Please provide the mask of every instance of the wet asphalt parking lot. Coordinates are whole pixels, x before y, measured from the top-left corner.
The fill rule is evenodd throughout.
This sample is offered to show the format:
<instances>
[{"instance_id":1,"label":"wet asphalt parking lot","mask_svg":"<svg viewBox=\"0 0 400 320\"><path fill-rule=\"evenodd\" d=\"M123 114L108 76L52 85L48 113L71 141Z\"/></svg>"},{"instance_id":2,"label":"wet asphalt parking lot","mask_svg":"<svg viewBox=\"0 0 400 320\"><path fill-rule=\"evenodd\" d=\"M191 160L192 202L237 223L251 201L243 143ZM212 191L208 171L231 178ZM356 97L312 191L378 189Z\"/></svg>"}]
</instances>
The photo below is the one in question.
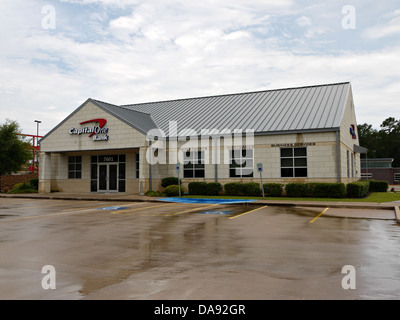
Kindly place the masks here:
<instances>
[{"instance_id":1,"label":"wet asphalt parking lot","mask_svg":"<svg viewBox=\"0 0 400 320\"><path fill-rule=\"evenodd\" d=\"M21 199L0 199L0 299L400 299L400 229L391 210L373 210L373 218L358 218L359 209L330 209L321 214L326 208L307 208L278 206L163 203ZM355 289L344 289L341 282L348 275L342 272L342 267L351 265L354 269ZM47 273L41 269L48 265L54 267L56 289L44 289L42 285Z\"/></svg>"}]
</instances>

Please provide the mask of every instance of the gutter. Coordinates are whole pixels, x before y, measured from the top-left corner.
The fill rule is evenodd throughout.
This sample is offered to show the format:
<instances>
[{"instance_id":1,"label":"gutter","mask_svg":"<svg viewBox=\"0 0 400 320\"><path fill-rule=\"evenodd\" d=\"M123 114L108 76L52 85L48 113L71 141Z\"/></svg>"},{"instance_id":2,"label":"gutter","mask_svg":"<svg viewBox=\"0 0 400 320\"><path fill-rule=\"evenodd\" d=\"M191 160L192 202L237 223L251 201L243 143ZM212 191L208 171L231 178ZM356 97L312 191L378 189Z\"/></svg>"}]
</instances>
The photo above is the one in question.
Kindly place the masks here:
<instances>
[{"instance_id":1,"label":"gutter","mask_svg":"<svg viewBox=\"0 0 400 320\"><path fill-rule=\"evenodd\" d=\"M341 181L341 165L340 148L340 132L338 129L336 132L336 146L337 170L337 182L340 183Z\"/></svg>"}]
</instances>

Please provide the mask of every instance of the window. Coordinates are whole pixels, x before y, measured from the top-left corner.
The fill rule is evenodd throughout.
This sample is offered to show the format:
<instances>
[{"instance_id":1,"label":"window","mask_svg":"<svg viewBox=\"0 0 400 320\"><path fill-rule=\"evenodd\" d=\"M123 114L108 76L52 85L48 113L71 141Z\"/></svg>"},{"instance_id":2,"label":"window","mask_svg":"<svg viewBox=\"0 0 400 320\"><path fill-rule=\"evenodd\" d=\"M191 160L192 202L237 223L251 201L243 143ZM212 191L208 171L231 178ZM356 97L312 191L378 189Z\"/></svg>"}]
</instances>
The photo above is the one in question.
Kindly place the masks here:
<instances>
[{"instance_id":1,"label":"window","mask_svg":"<svg viewBox=\"0 0 400 320\"><path fill-rule=\"evenodd\" d=\"M71 179L81 179L82 175L82 157L80 156L69 156L68 159L68 178Z\"/></svg>"},{"instance_id":2,"label":"window","mask_svg":"<svg viewBox=\"0 0 400 320\"><path fill-rule=\"evenodd\" d=\"M354 177L354 155L355 154L351 153L351 177Z\"/></svg>"},{"instance_id":3,"label":"window","mask_svg":"<svg viewBox=\"0 0 400 320\"><path fill-rule=\"evenodd\" d=\"M121 192L125 192L126 185L125 181L126 177L126 165L125 160L126 162L126 156L124 155L119 155L118 172L118 191Z\"/></svg>"},{"instance_id":4,"label":"window","mask_svg":"<svg viewBox=\"0 0 400 320\"><path fill-rule=\"evenodd\" d=\"M184 167L183 165L184 178L204 178L205 176L204 154L204 152L200 151L187 151L183 153L184 157Z\"/></svg>"},{"instance_id":5,"label":"window","mask_svg":"<svg viewBox=\"0 0 400 320\"><path fill-rule=\"evenodd\" d=\"M98 156L91 156L91 192L96 192L97 190L97 182L98 170L97 168Z\"/></svg>"},{"instance_id":6,"label":"window","mask_svg":"<svg viewBox=\"0 0 400 320\"><path fill-rule=\"evenodd\" d=\"M361 173L361 180L367 180L372 179L372 173Z\"/></svg>"},{"instance_id":7,"label":"window","mask_svg":"<svg viewBox=\"0 0 400 320\"><path fill-rule=\"evenodd\" d=\"M139 176L139 168L140 162L139 153L136 153L136 159L135 157L136 161L136 177L138 180Z\"/></svg>"},{"instance_id":8,"label":"window","mask_svg":"<svg viewBox=\"0 0 400 320\"><path fill-rule=\"evenodd\" d=\"M254 164L253 149L243 149L239 150L231 150L230 157L230 178L237 177L253 177L253 170Z\"/></svg>"},{"instance_id":9,"label":"window","mask_svg":"<svg viewBox=\"0 0 400 320\"><path fill-rule=\"evenodd\" d=\"M394 173L394 181L396 182L400 182L400 173Z\"/></svg>"},{"instance_id":10,"label":"window","mask_svg":"<svg viewBox=\"0 0 400 320\"><path fill-rule=\"evenodd\" d=\"M281 148L281 177L307 177L307 148Z\"/></svg>"}]
</instances>

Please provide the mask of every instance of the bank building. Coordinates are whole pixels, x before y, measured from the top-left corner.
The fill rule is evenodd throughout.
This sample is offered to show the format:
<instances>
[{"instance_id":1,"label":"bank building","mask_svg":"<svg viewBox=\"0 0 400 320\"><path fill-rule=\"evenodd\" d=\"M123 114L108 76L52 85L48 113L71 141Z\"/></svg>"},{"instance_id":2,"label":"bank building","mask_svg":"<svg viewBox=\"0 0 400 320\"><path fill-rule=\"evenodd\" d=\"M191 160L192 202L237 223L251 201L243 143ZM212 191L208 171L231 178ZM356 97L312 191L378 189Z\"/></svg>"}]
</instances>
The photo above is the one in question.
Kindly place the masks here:
<instances>
[{"instance_id":1,"label":"bank building","mask_svg":"<svg viewBox=\"0 0 400 320\"><path fill-rule=\"evenodd\" d=\"M195 181L219 182L223 184L230 182L261 182L257 167L262 165L263 183L274 182L284 183L295 182L342 182L346 183L361 179L360 155L367 150L359 145L354 102L350 82L339 83L173 100L125 105L117 105L89 98L40 140L40 154L39 192L46 193L55 190L68 193L113 192L132 194L144 194L148 189L159 190L162 178L177 176L176 166L179 162L182 185L186 191L188 183Z\"/></svg>"}]
</instances>

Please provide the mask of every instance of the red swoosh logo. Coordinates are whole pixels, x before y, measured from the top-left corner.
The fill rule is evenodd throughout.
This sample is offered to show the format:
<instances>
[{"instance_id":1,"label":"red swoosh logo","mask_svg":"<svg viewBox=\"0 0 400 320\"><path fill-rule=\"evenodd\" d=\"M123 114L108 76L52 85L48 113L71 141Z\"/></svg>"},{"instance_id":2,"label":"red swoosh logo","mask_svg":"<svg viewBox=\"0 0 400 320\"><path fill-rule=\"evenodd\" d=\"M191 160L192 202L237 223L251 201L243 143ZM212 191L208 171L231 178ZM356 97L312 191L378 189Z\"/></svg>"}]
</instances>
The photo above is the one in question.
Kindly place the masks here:
<instances>
[{"instance_id":1,"label":"red swoosh logo","mask_svg":"<svg viewBox=\"0 0 400 320\"><path fill-rule=\"evenodd\" d=\"M85 121L80 123L80 125L93 122L97 122L99 123L99 127L102 128L104 127L107 122L107 120L105 119L93 119L91 120ZM95 134L94 132L90 134L89 137L93 136Z\"/></svg>"}]
</instances>

